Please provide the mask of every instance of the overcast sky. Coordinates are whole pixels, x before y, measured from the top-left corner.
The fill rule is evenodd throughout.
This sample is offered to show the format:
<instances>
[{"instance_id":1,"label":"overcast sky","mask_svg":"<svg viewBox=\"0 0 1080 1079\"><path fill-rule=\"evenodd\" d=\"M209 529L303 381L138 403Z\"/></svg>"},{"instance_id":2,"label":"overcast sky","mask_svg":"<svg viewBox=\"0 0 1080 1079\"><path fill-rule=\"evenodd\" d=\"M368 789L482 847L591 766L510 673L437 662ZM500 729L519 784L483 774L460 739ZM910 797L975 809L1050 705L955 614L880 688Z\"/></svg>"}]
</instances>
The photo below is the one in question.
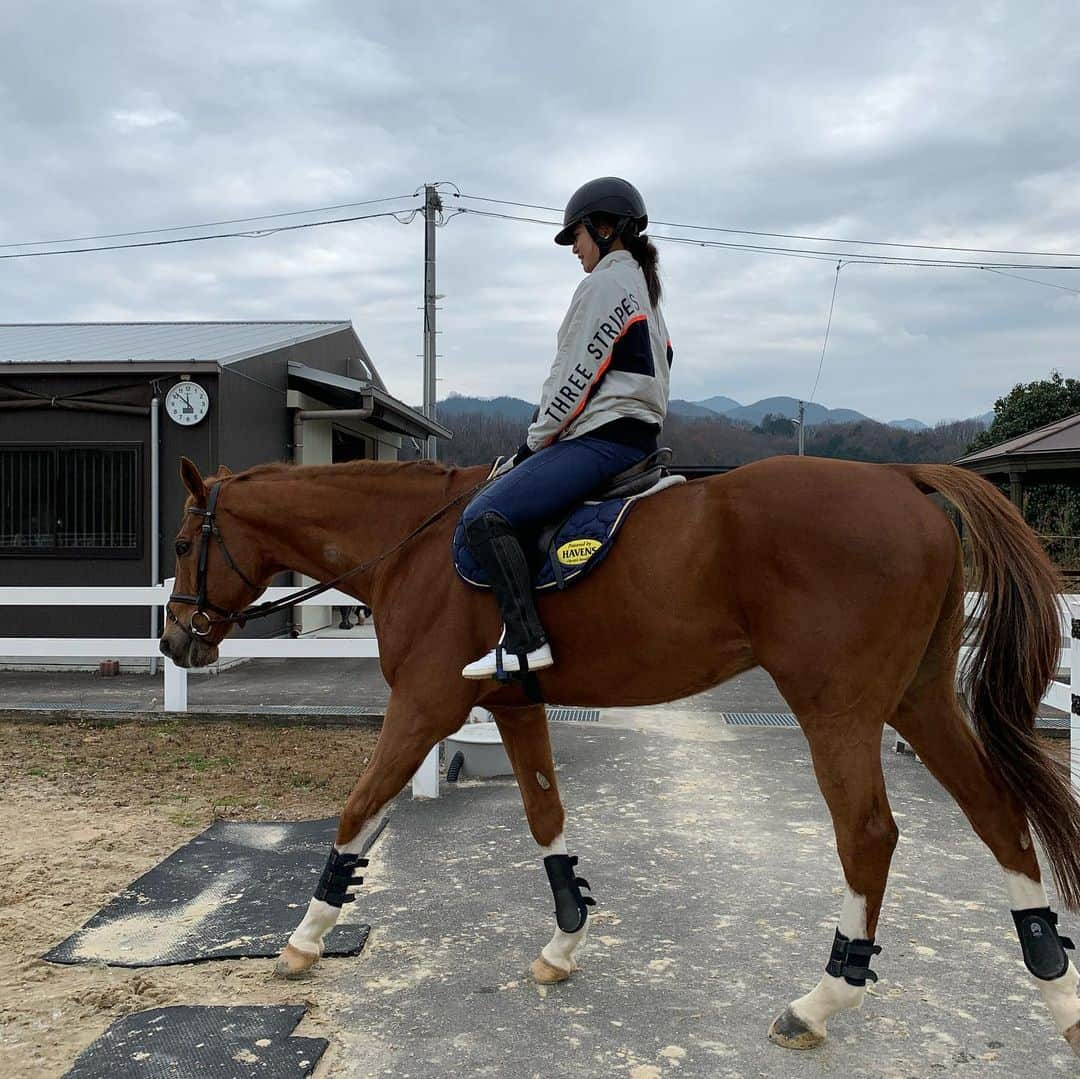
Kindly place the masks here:
<instances>
[{"instance_id":1,"label":"overcast sky","mask_svg":"<svg viewBox=\"0 0 1080 1079\"><path fill-rule=\"evenodd\" d=\"M3 244L190 224L400 195L403 209L424 181L451 180L463 193L558 207L583 181L604 173L626 176L642 190L654 220L740 229L971 247L1080 252L1080 12L1076 3L698 3L400 4L281 1L230 3L6 0L0 7L0 240ZM0 261L0 321L350 318L392 392L412 403L420 399L423 226L419 216L409 227L384 218L280 234L138 250ZM913 416L927 421L981 413L1016 382L1045 377L1054 366L1075 375L1080 295L972 269L848 265L842 269L817 401L887 419ZM809 396L818 365L836 262L661 243L667 319L674 343L673 396L696 399L722 393L746 403L772 395ZM441 391L536 398L552 357L555 332L581 271L547 226L460 214L438 231ZM1080 289L1080 271L1008 271ZM448 207L503 208L460 198L443 188ZM685 228L655 227L655 234L693 235ZM741 239L807 248L805 241Z\"/></svg>"}]
</instances>

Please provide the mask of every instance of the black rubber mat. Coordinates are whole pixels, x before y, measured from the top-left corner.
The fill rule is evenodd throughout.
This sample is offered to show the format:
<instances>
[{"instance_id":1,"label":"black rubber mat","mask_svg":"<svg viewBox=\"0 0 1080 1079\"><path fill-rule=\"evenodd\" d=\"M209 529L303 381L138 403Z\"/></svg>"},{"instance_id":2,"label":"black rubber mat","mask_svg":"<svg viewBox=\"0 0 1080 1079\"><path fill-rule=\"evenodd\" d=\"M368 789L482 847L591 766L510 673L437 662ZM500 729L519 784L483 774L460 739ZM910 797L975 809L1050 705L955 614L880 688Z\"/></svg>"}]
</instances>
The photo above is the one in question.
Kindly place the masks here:
<instances>
[{"instance_id":1,"label":"black rubber mat","mask_svg":"<svg viewBox=\"0 0 1080 1079\"><path fill-rule=\"evenodd\" d=\"M275 956L303 917L335 837L337 817L314 821L267 823L216 822L124 890L75 933L44 956L51 962L71 964L97 962L126 967L160 966L227 958ZM356 955L362 950L371 929L368 925L343 920L326 936L324 956ZM352 905L345 906L344 917L348 919Z\"/></svg>"},{"instance_id":2,"label":"black rubber mat","mask_svg":"<svg viewBox=\"0 0 1080 1079\"><path fill-rule=\"evenodd\" d=\"M65 1079L252 1079L273 1079L310 1076L329 1042L320 1038L289 1037L307 1010L302 1006L176 1006L140 1012L120 1018L96 1041L78 1057Z\"/></svg>"}]
</instances>

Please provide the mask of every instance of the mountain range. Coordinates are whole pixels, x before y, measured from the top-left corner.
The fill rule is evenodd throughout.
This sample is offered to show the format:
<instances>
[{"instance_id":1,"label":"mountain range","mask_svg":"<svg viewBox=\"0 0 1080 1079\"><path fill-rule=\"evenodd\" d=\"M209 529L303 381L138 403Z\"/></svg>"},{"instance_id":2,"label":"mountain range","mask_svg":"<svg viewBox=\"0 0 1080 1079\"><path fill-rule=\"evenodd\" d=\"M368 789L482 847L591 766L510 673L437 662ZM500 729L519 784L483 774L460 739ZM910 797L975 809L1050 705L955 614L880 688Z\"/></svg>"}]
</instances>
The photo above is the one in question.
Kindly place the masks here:
<instances>
[{"instance_id":1,"label":"mountain range","mask_svg":"<svg viewBox=\"0 0 1080 1079\"><path fill-rule=\"evenodd\" d=\"M766 398L747 405L725 396L714 396L695 402L675 398L669 402L670 413L691 418L713 418L719 415L733 421L753 426L760 424L766 415L772 414L794 419L798 414L798 399L782 396ZM438 415L443 418L468 412L488 412L525 424L530 421L536 406L518 398L504 396L489 399L453 394L437 404ZM873 419L856 410L840 408L832 409L812 403L805 406L805 421L808 426L836 423L846 423ZM906 418L887 421L887 425L912 431L926 430L930 426L919 419ZM991 422L994 415L992 411L974 418L986 424Z\"/></svg>"}]
</instances>

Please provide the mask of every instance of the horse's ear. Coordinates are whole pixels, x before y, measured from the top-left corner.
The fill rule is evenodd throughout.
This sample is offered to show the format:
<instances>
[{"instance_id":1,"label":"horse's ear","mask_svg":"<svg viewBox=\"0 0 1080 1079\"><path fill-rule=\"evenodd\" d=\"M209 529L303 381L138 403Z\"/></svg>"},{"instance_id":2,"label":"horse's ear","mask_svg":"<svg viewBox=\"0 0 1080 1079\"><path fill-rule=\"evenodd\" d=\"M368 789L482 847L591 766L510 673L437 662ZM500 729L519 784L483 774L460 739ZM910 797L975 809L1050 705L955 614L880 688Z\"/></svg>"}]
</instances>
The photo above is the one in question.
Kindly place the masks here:
<instances>
[{"instance_id":1,"label":"horse's ear","mask_svg":"<svg viewBox=\"0 0 1080 1079\"><path fill-rule=\"evenodd\" d=\"M205 504L207 496L204 480L195 464L186 457L182 457L180 472L182 480L185 486L198 503Z\"/></svg>"},{"instance_id":2,"label":"horse's ear","mask_svg":"<svg viewBox=\"0 0 1080 1079\"><path fill-rule=\"evenodd\" d=\"M219 467L217 474L222 478L232 476L233 474L232 470L228 468L228 466L221 464Z\"/></svg>"}]
</instances>

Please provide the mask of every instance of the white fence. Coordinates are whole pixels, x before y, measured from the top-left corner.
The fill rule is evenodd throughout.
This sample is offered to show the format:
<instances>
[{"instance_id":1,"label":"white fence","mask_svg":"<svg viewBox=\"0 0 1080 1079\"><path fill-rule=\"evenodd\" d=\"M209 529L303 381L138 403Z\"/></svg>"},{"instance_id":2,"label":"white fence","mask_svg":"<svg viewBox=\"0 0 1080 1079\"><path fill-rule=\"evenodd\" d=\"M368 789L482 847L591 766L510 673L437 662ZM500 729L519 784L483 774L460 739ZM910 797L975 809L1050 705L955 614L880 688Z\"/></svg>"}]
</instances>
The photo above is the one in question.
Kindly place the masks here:
<instances>
[{"instance_id":1,"label":"white fence","mask_svg":"<svg viewBox=\"0 0 1080 1079\"><path fill-rule=\"evenodd\" d=\"M0 587L0 606L165 606L173 588L171 579L156 587ZM1068 672L1069 681L1053 681L1044 697L1045 704L1070 714L1071 774L1074 788L1080 793L1080 648L1075 642L1080 639L1080 594L1063 595L1060 606L1062 644L1058 667ZM23 658L81 657L146 658L159 656L158 638L16 638L0 638L0 655ZM258 639L226 638L219 647L221 657L268 658L370 658L378 656L378 642L370 638L286 638ZM187 672L164 658L164 707L167 712L187 711ZM438 747L434 748L413 779L413 796L438 797ZM301 605L356 606L356 599L334 589L311 599L301 601ZM294 590L280 587L267 589L262 599L275 600L287 596ZM964 609L972 614L977 596L968 592Z\"/></svg>"},{"instance_id":2,"label":"white fence","mask_svg":"<svg viewBox=\"0 0 1080 1079\"><path fill-rule=\"evenodd\" d=\"M15 638L0 638L0 655L17 658L94 657L104 656L127 659L160 657L164 665L164 711L184 713L188 709L187 671L160 655L158 638ZM171 578L158 586L134 587L0 587L0 606L165 606L174 586ZM260 639L228 638L220 643L219 653L222 658L378 658L378 642L371 638L282 638ZM413 796L438 797L438 745L424 761L412 782ZM297 605L338 606L358 606L356 598L332 589ZM276 587L267 589L260 599L275 600L291 594L295 589Z\"/></svg>"}]
</instances>

